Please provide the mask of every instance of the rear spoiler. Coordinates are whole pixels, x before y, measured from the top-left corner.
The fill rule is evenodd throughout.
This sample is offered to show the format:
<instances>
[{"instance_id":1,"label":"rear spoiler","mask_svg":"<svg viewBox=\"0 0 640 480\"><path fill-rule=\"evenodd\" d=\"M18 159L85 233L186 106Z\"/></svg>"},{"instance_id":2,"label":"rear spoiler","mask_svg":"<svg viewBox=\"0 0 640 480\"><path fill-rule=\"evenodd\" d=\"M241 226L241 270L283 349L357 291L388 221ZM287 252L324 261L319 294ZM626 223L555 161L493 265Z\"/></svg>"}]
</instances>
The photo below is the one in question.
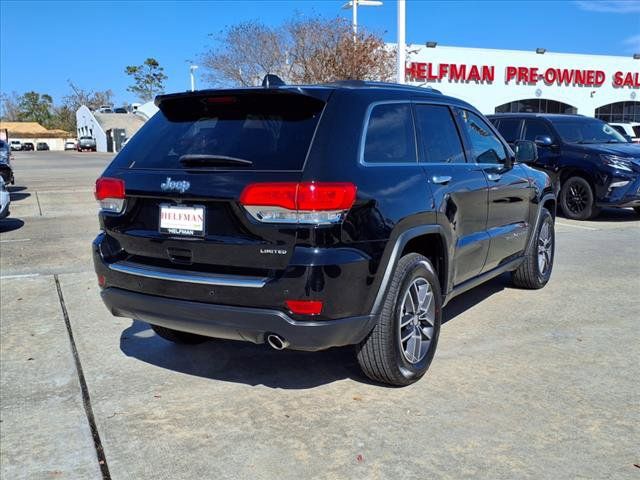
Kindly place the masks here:
<instances>
[{"instance_id":1,"label":"rear spoiler","mask_svg":"<svg viewBox=\"0 0 640 480\"><path fill-rule=\"evenodd\" d=\"M170 102L182 100L193 100L248 95L278 95L289 96L291 95L308 97L325 102L326 102L334 89L327 86L292 86L286 85L280 79L281 84L271 79L268 80L267 77L279 78L275 76L267 76L263 82L264 86L256 87L247 87L227 89L212 89L192 91L160 95L156 96L154 104L163 111L163 105Z\"/></svg>"}]
</instances>

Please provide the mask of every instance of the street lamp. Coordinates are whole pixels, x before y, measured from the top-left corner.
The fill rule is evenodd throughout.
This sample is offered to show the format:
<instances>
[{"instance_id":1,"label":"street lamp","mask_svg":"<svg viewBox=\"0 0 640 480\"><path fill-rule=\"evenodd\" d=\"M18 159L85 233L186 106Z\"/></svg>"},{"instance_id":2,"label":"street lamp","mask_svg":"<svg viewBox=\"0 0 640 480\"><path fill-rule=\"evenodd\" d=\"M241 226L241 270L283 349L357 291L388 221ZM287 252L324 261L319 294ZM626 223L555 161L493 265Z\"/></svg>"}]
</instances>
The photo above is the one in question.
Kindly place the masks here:
<instances>
[{"instance_id":1,"label":"street lamp","mask_svg":"<svg viewBox=\"0 0 640 480\"><path fill-rule=\"evenodd\" d=\"M354 42L356 41L357 29L357 10L358 6L382 6L384 2L377 0L351 0L343 5L341 9L352 9L352 24L354 36Z\"/></svg>"},{"instance_id":2,"label":"street lamp","mask_svg":"<svg viewBox=\"0 0 640 480\"><path fill-rule=\"evenodd\" d=\"M397 0L397 78L397 82L401 84L405 83L406 54L405 25L405 0Z\"/></svg>"},{"instance_id":3,"label":"street lamp","mask_svg":"<svg viewBox=\"0 0 640 480\"><path fill-rule=\"evenodd\" d=\"M190 68L190 75L191 87L191 91L195 91L195 77L194 73L197 68L198 70L198 66L196 65L191 65Z\"/></svg>"}]
</instances>

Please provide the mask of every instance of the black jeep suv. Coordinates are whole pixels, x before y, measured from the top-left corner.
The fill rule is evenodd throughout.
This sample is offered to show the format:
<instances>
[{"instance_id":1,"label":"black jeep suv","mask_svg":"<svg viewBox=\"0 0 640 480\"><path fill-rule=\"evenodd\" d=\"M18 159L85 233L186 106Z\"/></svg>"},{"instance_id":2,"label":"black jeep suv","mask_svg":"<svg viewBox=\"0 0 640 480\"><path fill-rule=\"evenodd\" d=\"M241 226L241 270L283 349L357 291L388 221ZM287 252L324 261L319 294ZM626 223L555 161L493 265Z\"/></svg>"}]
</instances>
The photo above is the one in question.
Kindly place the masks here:
<instances>
[{"instance_id":1,"label":"black jeep suv","mask_svg":"<svg viewBox=\"0 0 640 480\"><path fill-rule=\"evenodd\" d=\"M543 114L526 114L515 113L488 116L509 144L521 140L532 140L538 145L539 157L531 166L541 169L550 175L556 188L561 209L565 216L572 219L583 220L597 216L602 207L633 207L640 215L640 146L630 143L612 127L601 120L577 115Z\"/></svg>"},{"instance_id":2,"label":"black jeep suv","mask_svg":"<svg viewBox=\"0 0 640 480\"><path fill-rule=\"evenodd\" d=\"M395 385L407 385L425 374L436 349L443 307L452 297L504 272L511 271L516 286L541 289L550 277L554 254L555 196L548 176L519 162L537 155L534 142L518 142L515 155L491 124L471 105L426 89L389 84L340 82L326 85L213 90L164 95L155 100L160 110L130 141L96 182L102 231L93 243L93 256L104 303L114 315L144 320L162 337L174 342L197 343L211 337L266 343L276 349L316 350L354 344L362 370L372 379Z\"/></svg>"}]
</instances>

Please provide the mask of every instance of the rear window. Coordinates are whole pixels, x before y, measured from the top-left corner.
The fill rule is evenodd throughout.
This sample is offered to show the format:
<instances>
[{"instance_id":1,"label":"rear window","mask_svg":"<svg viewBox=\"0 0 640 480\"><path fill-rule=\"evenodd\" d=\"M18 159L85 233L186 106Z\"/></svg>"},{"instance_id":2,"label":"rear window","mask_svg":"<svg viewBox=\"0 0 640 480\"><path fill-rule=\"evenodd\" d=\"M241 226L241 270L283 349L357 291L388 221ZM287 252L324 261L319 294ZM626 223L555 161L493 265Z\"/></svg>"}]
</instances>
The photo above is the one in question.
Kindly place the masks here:
<instances>
[{"instance_id":1,"label":"rear window","mask_svg":"<svg viewBox=\"0 0 640 480\"><path fill-rule=\"evenodd\" d=\"M120 167L136 169L194 169L302 170L303 166L324 105L323 101L308 96L286 93L252 93L248 94L218 96L195 96L167 99L161 104L161 108L127 144L126 148L117 158ZM199 160L196 164L187 162L195 158Z\"/></svg>"},{"instance_id":2,"label":"rear window","mask_svg":"<svg viewBox=\"0 0 640 480\"><path fill-rule=\"evenodd\" d=\"M640 126L632 126L632 128L634 132L634 136L636 137L640 137Z\"/></svg>"}]
</instances>

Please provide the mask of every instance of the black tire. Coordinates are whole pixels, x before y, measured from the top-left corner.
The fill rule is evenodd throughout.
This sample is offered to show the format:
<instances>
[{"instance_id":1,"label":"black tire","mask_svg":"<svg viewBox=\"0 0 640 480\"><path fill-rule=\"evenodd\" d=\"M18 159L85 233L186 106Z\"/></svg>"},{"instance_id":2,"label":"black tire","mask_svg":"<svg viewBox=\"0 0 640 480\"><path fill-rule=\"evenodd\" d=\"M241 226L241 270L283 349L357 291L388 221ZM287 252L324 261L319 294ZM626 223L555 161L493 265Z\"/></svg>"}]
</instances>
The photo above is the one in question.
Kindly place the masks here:
<instances>
[{"instance_id":1,"label":"black tire","mask_svg":"<svg viewBox=\"0 0 640 480\"><path fill-rule=\"evenodd\" d=\"M191 333L178 331L161 326L150 324L151 327L157 335L168 341L179 344L189 344L193 345L202 343L210 339L207 337Z\"/></svg>"},{"instance_id":2,"label":"black tire","mask_svg":"<svg viewBox=\"0 0 640 480\"><path fill-rule=\"evenodd\" d=\"M539 289L545 286L550 278L552 271L555 254L555 239L554 220L549 210L542 208L541 217L534 237L531 242L526 252L524 262L512 274L512 280L515 286L526 289ZM541 254L543 257L542 269L540 260Z\"/></svg>"},{"instance_id":3,"label":"black tire","mask_svg":"<svg viewBox=\"0 0 640 480\"><path fill-rule=\"evenodd\" d=\"M633 208L636 213L636 214L640 215L640 207L633 207Z\"/></svg>"},{"instance_id":4,"label":"black tire","mask_svg":"<svg viewBox=\"0 0 640 480\"><path fill-rule=\"evenodd\" d=\"M560 203L564 216L570 219L577 220L585 220L596 217L600 212L600 209L595 206L595 197L591 186L588 181L581 177L576 176L568 178L563 184L560 193Z\"/></svg>"},{"instance_id":5,"label":"black tire","mask_svg":"<svg viewBox=\"0 0 640 480\"><path fill-rule=\"evenodd\" d=\"M365 375L375 381L395 386L406 386L420 379L427 372L435 353L440 329L442 310L442 300L439 281L434 269L428 259L416 253L410 253L399 260L384 299L381 313L375 326L368 336L357 347L357 359ZM404 327L400 326L404 297L416 282L420 282L420 289L428 283L427 294L432 294L433 308L429 302L428 312L433 312L433 325L416 321L416 325L411 322ZM421 348L416 362L408 361L400 334L414 328L414 333L421 332L416 336L422 339L422 326L429 329L429 343L424 344L424 353ZM418 290L411 290L418 295Z\"/></svg>"}]
</instances>

